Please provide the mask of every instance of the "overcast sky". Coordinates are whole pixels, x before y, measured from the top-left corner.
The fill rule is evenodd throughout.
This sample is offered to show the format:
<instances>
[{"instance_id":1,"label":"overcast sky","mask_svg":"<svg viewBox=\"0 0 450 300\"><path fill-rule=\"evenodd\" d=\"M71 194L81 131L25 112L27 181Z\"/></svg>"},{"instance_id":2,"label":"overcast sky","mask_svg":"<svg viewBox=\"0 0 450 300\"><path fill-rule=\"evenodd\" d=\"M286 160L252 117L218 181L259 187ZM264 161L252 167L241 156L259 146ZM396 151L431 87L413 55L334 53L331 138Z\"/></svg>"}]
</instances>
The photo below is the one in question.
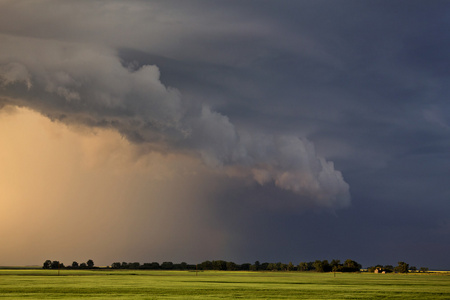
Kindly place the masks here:
<instances>
[{"instance_id":1,"label":"overcast sky","mask_svg":"<svg viewBox=\"0 0 450 300\"><path fill-rule=\"evenodd\" d=\"M86 1L0 1L0 235L0 265L42 264L47 258L68 263L93 259L96 265L108 265L116 261L137 262L169 261L194 263L220 259L241 263L259 261L294 263L319 259L353 259L365 266L393 264L404 261L419 268L450 269L450 63L450 3L446 1Z\"/></svg>"}]
</instances>

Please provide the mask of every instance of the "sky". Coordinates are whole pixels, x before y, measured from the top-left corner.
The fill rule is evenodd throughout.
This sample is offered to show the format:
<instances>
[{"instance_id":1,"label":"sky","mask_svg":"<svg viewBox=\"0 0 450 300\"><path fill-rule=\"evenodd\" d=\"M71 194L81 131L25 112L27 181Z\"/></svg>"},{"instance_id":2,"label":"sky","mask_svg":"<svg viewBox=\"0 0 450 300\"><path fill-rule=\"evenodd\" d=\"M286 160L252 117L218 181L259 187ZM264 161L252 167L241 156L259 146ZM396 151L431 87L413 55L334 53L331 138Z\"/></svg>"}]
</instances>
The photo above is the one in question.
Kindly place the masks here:
<instances>
[{"instance_id":1,"label":"sky","mask_svg":"<svg viewBox=\"0 0 450 300\"><path fill-rule=\"evenodd\" d=\"M358 1L354 0L282 1L186 1L182 0L150 1L0 1L0 265L39 265L49 258L69 264L93 259L96 265L109 265L115 262L199 262L219 259L237 262L299 262L350 258L366 266L392 264L404 261L417 268L450 269L450 64L450 3L446 1Z\"/></svg>"}]
</instances>

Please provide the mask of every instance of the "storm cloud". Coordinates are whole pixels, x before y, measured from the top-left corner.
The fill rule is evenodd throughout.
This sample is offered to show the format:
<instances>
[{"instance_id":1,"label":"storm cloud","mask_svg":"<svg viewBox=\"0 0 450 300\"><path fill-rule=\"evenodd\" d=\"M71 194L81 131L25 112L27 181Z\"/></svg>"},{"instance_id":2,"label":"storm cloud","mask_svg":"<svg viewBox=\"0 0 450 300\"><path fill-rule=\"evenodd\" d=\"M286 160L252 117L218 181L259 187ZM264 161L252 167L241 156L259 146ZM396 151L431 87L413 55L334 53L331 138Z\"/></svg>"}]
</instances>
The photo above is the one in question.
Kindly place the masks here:
<instances>
[{"instance_id":1,"label":"storm cloud","mask_svg":"<svg viewBox=\"0 0 450 300\"><path fill-rule=\"evenodd\" d=\"M124 66L113 49L42 39L1 36L0 73L6 104L29 107L55 120L70 124L78 124L116 129L131 142L150 144L154 151L196 152L208 166L240 169L240 175L252 176L261 185L272 181L277 186L313 200L317 199L318 204L330 207L348 205L350 197L347 184L339 171L335 170L333 164L318 156L311 142L292 136L267 135L263 133L241 132L223 115L213 111L204 104L197 108L185 101L179 91L161 84L159 68L154 65L144 65L136 68Z\"/></svg>"},{"instance_id":2,"label":"storm cloud","mask_svg":"<svg viewBox=\"0 0 450 300\"><path fill-rule=\"evenodd\" d=\"M166 1L63 1L0 1L0 103L4 144L3 160L19 166L9 163L4 180L11 177L14 182L3 186L10 202L27 203L29 196L18 192L30 183L37 198L48 206L84 208L87 203L97 203L93 210L100 215L103 208L117 220L121 219L118 207L125 207L126 230L113 222L97 223L92 219L100 245L81 251L101 253L102 231L130 237L121 249L129 259L146 261L149 250L155 259L184 259L277 260L354 259L363 264L394 264L399 260L423 266L446 268L439 263L450 248L448 236L450 137L449 72L448 63L450 56L449 4L445 1L365 1ZM34 158L27 161L33 174L41 172L48 174L38 187L20 160L20 152ZM379 241L386 242L388 251L368 247ZM47 150L61 166L67 160L68 168L53 166ZM77 203L76 193L84 189L89 192L80 192L88 201ZM60 187L47 199L45 193L54 187L53 179ZM18 236L30 235L28 229L20 227ZM168 228L159 234L151 230L157 226ZM189 255L173 250L184 245ZM67 203L57 202L69 190ZM77 232L68 220L63 227ZM108 192L108 184L115 185L115 193ZM41 148L37 136L49 146ZM63 185L58 177L72 179ZM122 255L117 251L107 259ZM39 149L39 156L28 149ZM41 155L48 164L40 163Z\"/></svg>"}]
</instances>

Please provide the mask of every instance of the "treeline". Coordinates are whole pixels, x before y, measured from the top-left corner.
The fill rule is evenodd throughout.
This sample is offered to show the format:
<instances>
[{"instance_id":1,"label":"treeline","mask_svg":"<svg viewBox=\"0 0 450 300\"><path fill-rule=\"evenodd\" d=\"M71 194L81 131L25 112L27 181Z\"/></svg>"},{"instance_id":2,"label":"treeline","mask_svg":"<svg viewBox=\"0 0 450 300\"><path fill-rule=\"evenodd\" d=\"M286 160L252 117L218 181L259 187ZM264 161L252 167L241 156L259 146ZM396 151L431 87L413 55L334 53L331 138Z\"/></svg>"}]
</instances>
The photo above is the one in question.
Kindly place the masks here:
<instances>
[{"instance_id":1,"label":"treeline","mask_svg":"<svg viewBox=\"0 0 450 300\"><path fill-rule=\"evenodd\" d=\"M120 269L145 270L192 270L243 271L304 271L327 272L360 272L362 267L359 263L350 259L345 260L342 264L340 260L333 259L330 263L328 260L317 260L313 262L300 262L297 266L290 262L287 264L279 262L275 263L269 263L267 262L261 263L257 261L253 264L247 263L239 264L229 261L220 260L206 261L199 264L189 264L185 262L179 263L165 262L161 263L155 262L150 263L128 262L116 262L105 268ZM367 269L368 272L383 273L389 273L393 272L397 273L420 272L427 272L428 268L423 267L418 270L415 266L410 267L406 262L398 262L398 266L386 265L380 265L372 266ZM66 266L58 261L46 260L43 265L43 269L99 269L99 267L95 267L93 260L89 259L87 262L79 263L75 261L70 265Z\"/></svg>"},{"instance_id":2,"label":"treeline","mask_svg":"<svg viewBox=\"0 0 450 300\"><path fill-rule=\"evenodd\" d=\"M75 261L73 261L72 265L66 266L62 263L58 261L54 260L56 261L46 260L43 264L43 269L93 269L98 267L94 267L94 262L90 258L87 262L79 263Z\"/></svg>"},{"instance_id":3,"label":"treeline","mask_svg":"<svg viewBox=\"0 0 450 300\"><path fill-rule=\"evenodd\" d=\"M362 266L355 261L348 259L343 263L338 260L332 260L330 263L326 260L321 261L317 260L313 262L302 262L295 266L291 261L287 264L279 262L277 263L261 263L257 261L253 264L247 263L241 264L237 264L233 262L221 260L207 261L194 265L183 262L179 264L175 264L171 262L164 262L160 264L156 262L140 264L139 262L130 263L124 262L114 262L110 267L114 269L138 269L161 270L207 270L248 271L305 271L328 272L359 272Z\"/></svg>"},{"instance_id":4,"label":"treeline","mask_svg":"<svg viewBox=\"0 0 450 300\"><path fill-rule=\"evenodd\" d=\"M138 262L114 262L111 266L111 268L116 269L131 269L135 270L139 269L150 270L194 270L196 269L196 265L188 264L184 262L177 264L175 264L171 262L162 262L164 263L160 264L157 262L147 263L141 264Z\"/></svg>"},{"instance_id":5,"label":"treeline","mask_svg":"<svg viewBox=\"0 0 450 300\"><path fill-rule=\"evenodd\" d=\"M395 267L391 265L384 265L386 266L380 265L372 266L367 269L368 272L381 273L390 273L394 272L397 273L420 272L428 272L429 269L426 267L422 267L418 270L415 266L411 266L411 268L407 263L400 261L396 267Z\"/></svg>"}]
</instances>

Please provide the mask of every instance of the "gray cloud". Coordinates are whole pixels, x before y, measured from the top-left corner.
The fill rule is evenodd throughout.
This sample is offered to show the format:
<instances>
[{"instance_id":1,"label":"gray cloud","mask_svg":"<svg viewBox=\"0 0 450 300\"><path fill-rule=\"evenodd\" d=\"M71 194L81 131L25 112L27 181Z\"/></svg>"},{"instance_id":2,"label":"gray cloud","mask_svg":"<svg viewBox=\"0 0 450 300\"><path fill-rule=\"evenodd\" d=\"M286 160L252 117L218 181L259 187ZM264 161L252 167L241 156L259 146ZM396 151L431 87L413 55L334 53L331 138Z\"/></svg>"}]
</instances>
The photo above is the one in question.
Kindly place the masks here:
<instances>
[{"instance_id":1,"label":"gray cloud","mask_svg":"<svg viewBox=\"0 0 450 300\"><path fill-rule=\"evenodd\" d=\"M448 115L450 33L448 18L449 2L440 0L425 4L421 1L379 1L375 2L335 1L144 1L39 2L2 1L0 9L1 48L0 61L2 101L28 107L69 124L82 123L90 126L113 128L142 148L165 153L173 151L201 158L210 169L229 176L233 184L228 185L209 196L211 204L207 209L222 230L235 233L241 240L233 242L236 248L276 256L279 250L263 241L270 238L291 246L283 249L285 257L310 256L355 253L368 263L396 263L398 253L386 253L358 245L372 245L372 239L385 241L412 259L426 255L425 246L418 250L402 247L421 237L432 250L432 256L442 258L449 244L442 236L442 224L448 224L448 188L445 181L448 177L450 126ZM332 217L316 212L299 216L301 209L290 215L272 204L295 209L297 200L304 207L340 207L348 205L350 186L353 205ZM316 240L315 236L326 236L325 242ZM411 220L425 216L415 225ZM313 241L306 248L304 240ZM248 247L253 242L261 247Z\"/></svg>"},{"instance_id":2,"label":"gray cloud","mask_svg":"<svg viewBox=\"0 0 450 300\"><path fill-rule=\"evenodd\" d=\"M278 136L259 133L247 132L236 129L227 117L204 106L196 108L183 100L179 91L161 84L158 66L144 65L137 68L126 67L121 63L114 50L102 47L32 38L1 36L0 73L4 93L7 97L7 103L30 107L53 119L68 123L80 123L91 126L115 128L131 141L149 144L160 151L197 151L205 163L213 167L239 167L242 174L252 177L261 184L272 182L282 188L317 201L318 205L330 207L348 205L350 199L348 185L332 163L317 155L311 143L293 136Z\"/></svg>"}]
</instances>

